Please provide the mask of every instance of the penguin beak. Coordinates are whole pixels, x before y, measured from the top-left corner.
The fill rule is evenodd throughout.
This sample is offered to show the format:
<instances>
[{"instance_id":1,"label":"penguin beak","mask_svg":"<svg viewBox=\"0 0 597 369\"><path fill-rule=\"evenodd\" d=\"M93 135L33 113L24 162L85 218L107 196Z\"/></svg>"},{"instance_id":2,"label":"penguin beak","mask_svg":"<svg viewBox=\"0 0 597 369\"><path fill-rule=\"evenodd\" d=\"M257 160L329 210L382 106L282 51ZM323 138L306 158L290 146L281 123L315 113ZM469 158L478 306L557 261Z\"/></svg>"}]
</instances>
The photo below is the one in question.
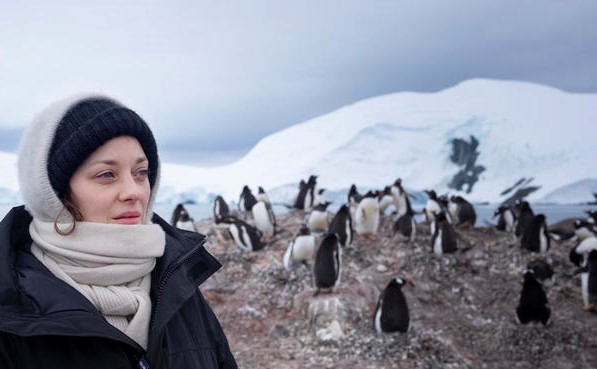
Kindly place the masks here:
<instances>
[{"instance_id":1,"label":"penguin beak","mask_svg":"<svg viewBox=\"0 0 597 369\"><path fill-rule=\"evenodd\" d=\"M413 284L412 280L408 279L405 279L405 284L410 285L413 287L415 287L414 282Z\"/></svg>"}]
</instances>

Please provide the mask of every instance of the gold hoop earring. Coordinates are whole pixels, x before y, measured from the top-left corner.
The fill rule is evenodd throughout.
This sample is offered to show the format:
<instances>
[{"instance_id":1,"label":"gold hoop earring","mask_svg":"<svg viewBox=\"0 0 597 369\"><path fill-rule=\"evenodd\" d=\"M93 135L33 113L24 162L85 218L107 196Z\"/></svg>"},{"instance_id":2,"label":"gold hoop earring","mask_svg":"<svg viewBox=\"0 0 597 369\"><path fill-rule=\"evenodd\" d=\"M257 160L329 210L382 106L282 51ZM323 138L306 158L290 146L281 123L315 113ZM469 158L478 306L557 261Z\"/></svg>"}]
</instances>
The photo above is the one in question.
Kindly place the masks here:
<instances>
[{"instance_id":1,"label":"gold hoop earring","mask_svg":"<svg viewBox=\"0 0 597 369\"><path fill-rule=\"evenodd\" d=\"M76 221L75 219L65 206L63 206L57 215L54 220L54 228L57 233L63 236L65 236L71 234L74 230L76 225ZM58 222L62 215L65 210L68 212L71 217L72 221L71 225L66 231L61 229L58 225Z\"/></svg>"}]
</instances>

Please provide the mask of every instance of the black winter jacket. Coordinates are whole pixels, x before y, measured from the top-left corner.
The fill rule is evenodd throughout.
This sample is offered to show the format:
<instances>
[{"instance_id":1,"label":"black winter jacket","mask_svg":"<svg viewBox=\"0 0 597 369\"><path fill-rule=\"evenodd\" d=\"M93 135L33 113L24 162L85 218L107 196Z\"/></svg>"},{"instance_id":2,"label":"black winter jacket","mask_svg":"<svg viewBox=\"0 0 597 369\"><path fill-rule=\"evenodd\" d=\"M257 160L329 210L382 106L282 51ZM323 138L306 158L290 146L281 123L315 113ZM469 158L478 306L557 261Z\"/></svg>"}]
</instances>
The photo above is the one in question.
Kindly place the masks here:
<instances>
[{"instance_id":1,"label":"black winter jacket","mask_svg":"<svg viewBox=\"0 0 597 369\"><path fill-rule=\"evenodd\" d=\"M199 234L177 230L156 215L153 220L166 231L166 245L164 255L158 259L152 275L151 299L153 304L147 352L123 333L108 323L97 309L83 296L67 284L56 277L30 253L31 240L28 229L32 216L21 206L11 210L0 224L0 369L15 369L122 368L151 369L238 368L220 324L197 287L222 266L203 247L205 237Z\"/></svg>"}]
</instances>

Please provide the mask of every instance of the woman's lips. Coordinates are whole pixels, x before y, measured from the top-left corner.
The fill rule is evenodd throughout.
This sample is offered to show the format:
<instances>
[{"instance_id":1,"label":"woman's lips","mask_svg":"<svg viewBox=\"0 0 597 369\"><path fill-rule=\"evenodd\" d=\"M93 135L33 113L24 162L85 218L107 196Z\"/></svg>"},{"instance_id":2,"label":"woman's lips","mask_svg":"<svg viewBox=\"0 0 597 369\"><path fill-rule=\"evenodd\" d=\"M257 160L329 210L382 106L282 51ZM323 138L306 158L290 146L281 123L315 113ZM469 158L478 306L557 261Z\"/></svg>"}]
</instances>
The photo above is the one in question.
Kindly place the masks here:
<instances>
[{"instance_id":1,"label":"woman's lips","mask_svg":"<svg viewBox=\"0 0 597 369\"><path fill-rule=\"evenodd\" d=\"M131 212L126 212L119 215L113 218L116 223L121 224L135 224L140 223L140 212L133 211Z\"/></svg>"}]
</instances>

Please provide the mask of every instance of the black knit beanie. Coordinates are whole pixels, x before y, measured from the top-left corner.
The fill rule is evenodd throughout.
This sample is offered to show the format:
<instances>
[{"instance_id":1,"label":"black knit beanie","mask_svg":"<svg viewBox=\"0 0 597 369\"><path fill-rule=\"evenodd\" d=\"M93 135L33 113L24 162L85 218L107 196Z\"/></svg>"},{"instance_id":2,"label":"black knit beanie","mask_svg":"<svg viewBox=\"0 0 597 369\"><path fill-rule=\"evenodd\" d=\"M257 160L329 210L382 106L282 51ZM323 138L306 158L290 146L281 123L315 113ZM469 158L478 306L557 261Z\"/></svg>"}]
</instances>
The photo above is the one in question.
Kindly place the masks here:
<instances>
[{"instance_id":1,"label":"black knit beanie","mask_svg":"<svg viewBox=\"0 0 597 369\"><path fill-rule=\"evenodd\" d=\"M99 98L93 98L81 101L68 110L58 125L50 149L47 164L48 176L52 187L61 200L64 196L69 186L70 179L79 166L98 148L110 139L120 136L132 136L138 140L148 159L149 171L149 182L152 189L156 180L158 162L157 145L150 129L143 119L133 111L110 100Z\"/></svg>"}]
</instances>

